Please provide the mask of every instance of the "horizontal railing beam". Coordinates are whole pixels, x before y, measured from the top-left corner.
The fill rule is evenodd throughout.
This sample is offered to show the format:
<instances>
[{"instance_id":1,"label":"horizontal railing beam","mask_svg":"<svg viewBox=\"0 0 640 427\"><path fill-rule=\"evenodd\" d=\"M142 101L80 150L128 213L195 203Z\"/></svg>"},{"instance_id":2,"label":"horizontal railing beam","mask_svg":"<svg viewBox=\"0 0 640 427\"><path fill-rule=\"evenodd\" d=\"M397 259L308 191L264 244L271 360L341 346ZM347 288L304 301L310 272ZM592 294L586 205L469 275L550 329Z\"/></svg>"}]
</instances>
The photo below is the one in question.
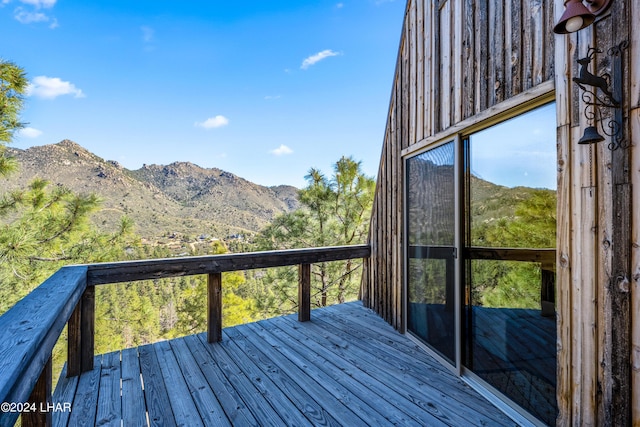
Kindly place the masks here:
<instances>
[{"instance_id":1,"label":"horizontal railing beam","mask_svg":"<svg viewBox=\"0 0 640 427\"><path fill-rule=\"evenodd\" d=\"M344 246L268 251L193 257L186 257L94 264L87 265L88 270L87 277L89 287L95 285L153 279L246 270L326 262L369 257L371 252L369 245Z\"/></svg>"},{"instance_id":2,"label":"horizontal railing beam","mask_svg":"<svg viewBox=\"0 0 640 427\"><path fill-rule=\"evenodd\" d=\"M513 248L491 247L471 247L465 249L465 255L471 259L488 260L516 261L527 262L538 262L543 264L543 266L550 266L555 265L556 257L556 249L550 248Z\"/></svg>"},{"instance_id":3,"label":"horizontal railing beam","mask_svg":"<svg viewBox=\"0 0 640 427\"><path fill-rule=\"evenodd\" d=\"M555 266L556 250L552 248L516 248L494 247L474 247L464 247L464 257L468 259L532 262L538 262L543 264L543 268ZM410 245L408 251L408 257L412 259L444 259L455 258L455 248L452 246L442 246Z\"/></svg>"}]
</instances>

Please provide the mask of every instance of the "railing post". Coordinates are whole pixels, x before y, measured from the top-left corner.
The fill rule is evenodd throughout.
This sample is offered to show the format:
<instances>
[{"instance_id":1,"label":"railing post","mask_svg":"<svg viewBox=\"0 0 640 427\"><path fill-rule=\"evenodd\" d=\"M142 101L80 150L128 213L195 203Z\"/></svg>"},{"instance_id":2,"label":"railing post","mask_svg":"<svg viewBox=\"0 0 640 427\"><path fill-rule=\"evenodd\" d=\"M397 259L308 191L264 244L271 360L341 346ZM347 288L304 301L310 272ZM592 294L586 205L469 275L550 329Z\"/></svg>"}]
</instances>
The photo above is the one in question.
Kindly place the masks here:
<instances>
[{"instance_id":1,"label":"railing post","mask_svg":"<svg viewBox=\"0 0 640 427\"><path fill-rule=\"evenodd\" d=\"M301 264L299 268L298 307L298 320L301 322L310 321L310 294L311 272L311 264Z\"/></svg>"},{"instance_id":2,"label":"railing post","mask_svg":"<svg viewBox=\"0 0 640 427\"><path fill-rule=\"evenodd\" d=\"M543 261L541 271L541 315L544 317L551 317L555 316L555 286L556 276L553 263L544 263Z\"/></svg>"},{"instance_id":3,"label":"railing post","mask_svg":"<svg viewBox=\"0 0 640 427\"><path fill-rule=\"evenodd\" d=\"M21 419L21 423L22 427L47 427L52 425L52 359L50 357L43 369L38 380L35 385L28 402L29 406L29 411L22 412Z\"/></svg>"},{"instance_id":4,"label":"railing post","mask_svg":"<svg viewBox=\"0 0 640 427\"><path fill-rule=\"evenodd\" d=\"M212 273L208 275L208 343L220 342L222 339L222 292L221 288L222 282L222 273Z\"/></svg>"},{"instance_id":5,"label":"railing post","mask_svg":"<svg viewBox=\"0 0 640 427\"><path fill-rule=\"evenodd\" d=\"M68 322L68 352L67 377L71 377L79 375L83 372L91 371L93 369L94 351L95 327L95 286L88 286L85 290L82 297L71 316Z\"/></svg>"}]
</instances>

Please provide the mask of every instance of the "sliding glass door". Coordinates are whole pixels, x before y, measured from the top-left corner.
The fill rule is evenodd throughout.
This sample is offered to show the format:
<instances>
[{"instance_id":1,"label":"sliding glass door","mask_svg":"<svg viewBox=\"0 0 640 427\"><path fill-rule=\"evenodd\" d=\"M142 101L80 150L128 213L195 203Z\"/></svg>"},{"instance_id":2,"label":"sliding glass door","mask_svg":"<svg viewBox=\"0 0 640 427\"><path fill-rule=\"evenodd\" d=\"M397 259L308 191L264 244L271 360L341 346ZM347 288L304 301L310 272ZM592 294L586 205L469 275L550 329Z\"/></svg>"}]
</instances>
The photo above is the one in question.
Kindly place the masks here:
<instances>
[{"instance_id":1,"label":"sliding glass door","mask_svg":"<svg viewBox=\"0 0 640 427\"><path fill-rule=\"evenodd\" d=\"M548 104L478 132L470 133L460 140L454 139L406 159L406 306L408 330L445 361L529 418L552 424L557 416L556 393L556 319L555 303L556 181L555 104Z\"/></svg>"}]
</instances>

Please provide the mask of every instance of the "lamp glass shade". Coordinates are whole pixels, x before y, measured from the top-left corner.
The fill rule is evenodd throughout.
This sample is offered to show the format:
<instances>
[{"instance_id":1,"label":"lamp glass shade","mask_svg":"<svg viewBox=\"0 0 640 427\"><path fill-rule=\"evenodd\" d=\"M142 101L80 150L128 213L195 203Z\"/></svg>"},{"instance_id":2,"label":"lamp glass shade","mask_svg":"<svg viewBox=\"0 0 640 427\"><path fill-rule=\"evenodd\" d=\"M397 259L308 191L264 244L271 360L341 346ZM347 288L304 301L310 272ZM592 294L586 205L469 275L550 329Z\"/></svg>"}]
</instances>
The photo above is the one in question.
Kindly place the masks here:
<instances>
[{"instance_id":1,"label":"lamp glass shade","mask_svg":"<svg viewBox=\"0 0 640 427\"><path fill-rule=\"evenodd\" d=\"M590 25L595 21L595 15L590 12L581 0L569 0L565 2L565 10L553 31L558 34L566 34L577 31Z\"/></svg>"},{"instance_id":2,"label":"lamp glass shade","mask_svg":"<svg viewBox=\"0 0 640 427\"><path fill-rule=\"evenodd\" d=\"M584 20L581 16L576 16L567 20L565 24L565 29L570 33L575 32L583 28Z\"/></svg>"},{"instance_id":3,"label":"lamp glass shade","mask_svg":"<svg viewBox=\"0 0 640 427\"><path fill-rule=\"evenodd\" d=\"M585 130L583 136L578 142L578 144L590 144L600 142L606 139L601 135L597 131L596 127L592 126L588 126Z\"/></svg>"}]
</instances>

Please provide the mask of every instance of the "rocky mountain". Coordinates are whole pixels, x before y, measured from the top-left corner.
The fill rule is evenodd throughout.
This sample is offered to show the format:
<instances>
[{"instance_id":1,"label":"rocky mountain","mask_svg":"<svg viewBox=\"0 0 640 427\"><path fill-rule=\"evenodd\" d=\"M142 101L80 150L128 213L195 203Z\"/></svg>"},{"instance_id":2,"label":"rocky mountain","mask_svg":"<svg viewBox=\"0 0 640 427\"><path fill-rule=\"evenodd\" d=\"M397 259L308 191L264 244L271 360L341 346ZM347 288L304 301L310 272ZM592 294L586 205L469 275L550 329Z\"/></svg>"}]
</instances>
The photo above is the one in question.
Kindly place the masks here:
<instances>
[{"instance_id":1,"label":"rocky mountain","mask_svg":"<svg viewBox=\"0 0 640 427\"><path fill-rule=\"evenodd\" d=\"M17 159L20 165L19 171L6 179L0 180L0 192L23 187L35 177L43 178L55 185L62 185L80 193L97 193L103 200L103 208L95 217L96 224L103 229L111 229L124 213L133 219L141 236L152 239L177 233L193 236L206 235L221 237L233 234L257 231L270 222L275 215L298 208L297 189L290 186L264 187L219 169L207 169L188 162L178 162L167 165L145 165L139 170L128 170L114 161L104 160L69 139L56 144L34 147L24 150L9 148L7 153Z\"/></svg>"}]
</instances>

